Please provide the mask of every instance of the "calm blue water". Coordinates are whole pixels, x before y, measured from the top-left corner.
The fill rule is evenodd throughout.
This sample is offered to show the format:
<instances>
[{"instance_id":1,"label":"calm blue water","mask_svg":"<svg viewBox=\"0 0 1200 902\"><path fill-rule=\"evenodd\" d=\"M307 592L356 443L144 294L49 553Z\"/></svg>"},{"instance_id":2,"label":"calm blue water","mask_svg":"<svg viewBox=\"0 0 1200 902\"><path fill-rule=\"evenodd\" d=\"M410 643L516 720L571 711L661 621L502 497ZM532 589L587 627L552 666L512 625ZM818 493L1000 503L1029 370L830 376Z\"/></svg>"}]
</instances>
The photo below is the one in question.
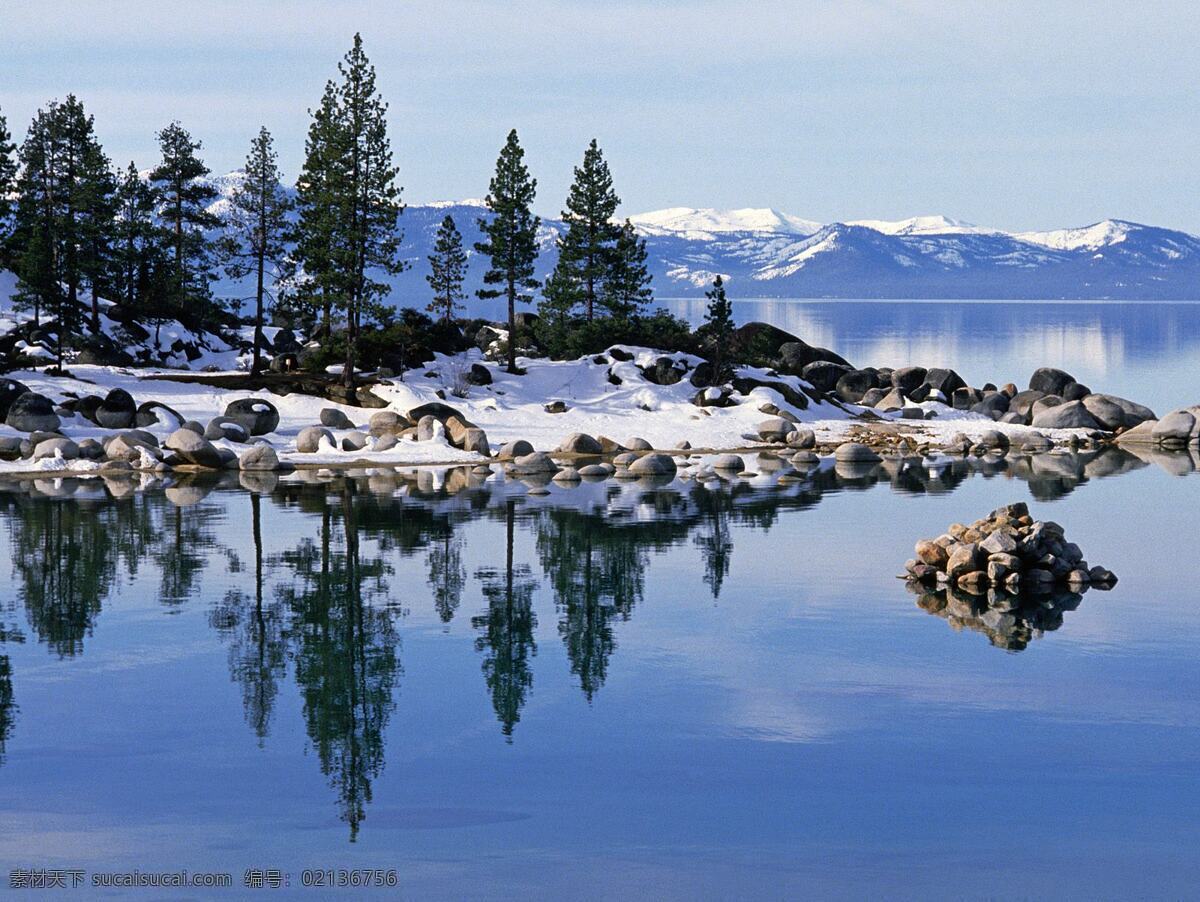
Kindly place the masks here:
<instances>
[{"instance_id":1,"label":"calm blue water","mask_svg":"<svg viewBox=\"0 0 1200 902\"><path fill-rule=\"evenodd\" d=\"M10 578L0 617L0 867L230 871L236 889L188 896L235 898L246 868L280 868L292 882L273 897L339 895L298 886L304 868L396 868L401 894L411 898L805 898L1178 898L1195 894L1200 833L1199 592L1192 577L1200 480L1121 453L958 467L935 478L917 466L843 475L828 469L787 487L595 484L534 498L520 482L479 485L461 474L411 483L382 473L277 482L162 487L42 481L0 491L0 544ZM1036 629L994 634L926 612L896 577L916 540L1019 499L1063 525L1089 558L1121 575L1113 592L1090 592ZM1163 461L1178 472L1195 469L1187 456Z\"/></svg>"},{"instance_id":2,"label":"calm blue water","mask_svg":"<svg viewBox=\"0 0 1200 902\"><path fill-rule=\"evenodd\" d=\"M735 300L733 309L738 323L757 320L773 323L815 345L833 349L857 366L951 366L972 384L1014 382L1024 389L1032 372L1040 366L1062 367L1093 389L1141 401L1161 412L1200 402L1200 304L1193 302L1090 302L779 300ZM704 320L705 300L662 300L662 306L696 324Z\"/></svg>"}]
</instances>

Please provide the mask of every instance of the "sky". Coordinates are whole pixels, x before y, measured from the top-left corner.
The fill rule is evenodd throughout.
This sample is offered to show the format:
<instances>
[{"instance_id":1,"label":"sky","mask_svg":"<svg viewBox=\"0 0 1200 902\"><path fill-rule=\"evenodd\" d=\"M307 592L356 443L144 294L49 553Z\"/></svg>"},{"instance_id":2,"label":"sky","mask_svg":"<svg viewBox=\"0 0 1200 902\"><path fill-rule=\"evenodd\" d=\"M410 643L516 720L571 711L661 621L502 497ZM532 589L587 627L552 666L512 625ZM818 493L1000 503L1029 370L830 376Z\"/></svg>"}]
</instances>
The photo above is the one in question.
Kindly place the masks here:
<instances>
[{"instance_id":1,"label":"sky","mask_svg":"<svg viewBox=\"0 0 1200 902\"><path fill-rule=\"evenodd\" d=\"M415 0L324 2L313 0L153 0L4 0L0 5L0 109L19 136L40 104L73 91L95 116L98 135L115 163L153 164L156 130L177 119L203 142L205 159L216 173L239 167L260 124L274 133L285 172L294 176L302 156L309 112L359 30L388 104L393 145L407 203L481 196L508 129L517 128L539 187L536 208L555 216L588 140L597 138L610 163L624 215L665 207L770 207L818 221L939 214L1005 230L1075 226L1115 217L1200 232L1200 53L1200 5L1190 2L958 2L894 0L602 0Z\"/></svg>"}]
</instances>

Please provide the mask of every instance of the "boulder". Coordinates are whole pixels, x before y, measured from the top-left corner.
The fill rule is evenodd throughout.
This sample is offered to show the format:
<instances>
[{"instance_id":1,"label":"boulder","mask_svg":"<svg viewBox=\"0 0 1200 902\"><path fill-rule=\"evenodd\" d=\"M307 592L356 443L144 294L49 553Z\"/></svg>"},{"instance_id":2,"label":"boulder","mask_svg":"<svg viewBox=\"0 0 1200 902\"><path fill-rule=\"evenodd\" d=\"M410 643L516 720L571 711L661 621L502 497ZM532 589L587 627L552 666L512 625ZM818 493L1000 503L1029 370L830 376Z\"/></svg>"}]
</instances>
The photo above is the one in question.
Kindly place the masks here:
<instances>
[{"instance_id":1,"label":"boulder","mask_svg":"<svg viewBox=\"0 0 1200 902\"><path fill-rule=\"evenodd\" d=\"M836 461L846 463L878 463L881 459L878 454L870 448L860 443L852 442L844 442L836 448L834 455Z\"/></svg>"},{"instance_id":2,"label":"boulder","mask_svg":"<svg viewBox=\"0 0 1200 902\"><path fill-rule=\"evenodd\" d=\"M1027 418L1032 416L1032 408L1035 402L1045 397L1047 393L1035 390L1029 390L1016 393L1010 400L1009 409Z\"/></svg>"},{"instance_id":3,"label":"boulder","mask_svg":"<svg viewBox=\"0 0 1200 902\"><path fill-rule=\"evenodd\" d=\"M560 445L558 450L563 452L592 455L598 455L602 453L602 448L600 442L590 435L583 433L572 433Z\"/></svg>"},{"instance_id":4,"label":"boulder","mask_svg":"<svg viewBox=\"0 0 1200 902\"><path fill-rule=\"evenodd\" d=\"M905 406L905 397L899 388L894 388L875 404L875 408L885 412L897 410L902 410Z\"/></svg>"},{"instance_id":5,"label":"boulder","mask_svg":"<svg viewBox=\"0 0 1200 902\"><path fill-rule=\"evenodd\" d=\"M399 444L399 439L395 433L384 433L374 437L369 447L370 451L375 452L381 452L393 449Z\"/></svg>"},{"instance_id":6,"label":"boulder","mask_svg":"<svg viewBox=\"0 0 1200 902\"><path fill-rule=\"evenodd\" d=\"M134 425L140 428L144 428L156 425L160 425L174 431L182 426L184 419L179 413L169 406L161 402L155 401L145 401L136 408L134 419Z\"/></svg>"},{"instance_id":7,"label":"boulder","mask_svg":"<svg viewBox=\"0 0 1200 902\"><path fill-rule=\"evenodd\" d=\"M356 429L355 425L343 411L337 408L327 407L321 410L319 414L319 420L322 426L332 429L346 430L351 429Z\"/></svg>"},{"instance_id":8,"label":"boulder","mask_svg":"<svg viewBox=\"0 0 1200 902\"><path fill-rule=\"evenodd\" d=\"M768 442L783 442L794 429L793 423L781 417L773 417L759 423L756 428L759 438Z\"/></svg>"},{"instance_id":9,"label":"boulder","mask_svg":"<svg viewBox=\"0 0 1200 902\"><path fill-rule=\"evenodd\" d=\"M1090 388L1077 382L1072 381L1066 385L1061 394L1065 401L1082 400L1091 393Z\"/></svg>"},{"instance_id":10,"label":"boulder","mask_svg":"<svg viewBox=\"0 0 1200 902\"><path fill-rule=\"evenodd\" d=\"M893 388L904 394L909 394L925 383L927 372L926 368L918 366L907 366L894 370L891 375L890 383Z\"/></svg>"},{"instance_id":11,"label":"boulder","mask_svg":"<svg viewBox=\"0 0 1200 902\"><path fill-rule=\"evenodd\" d=\"M980 390L966 386L956 388L950 397L953 408L957 410L968 411L974 405L978 403L983 399Z\"/></svg>"},{"instance_id":12,"label":"boulder","mask_svg":"<svg viewBox=\"0 0 1200 902\"><path fill-rule=\"evenodd\" d=\"M412 425L410 421L395 411L387 410L381 410L371 415L369 422L369 432L373 435L395 434Z\"/></svg>"},{"instance_id":13,"label":"boulder","mask_svg":"<svg viewBox=\"0 0 1200 902\"><path fill-rule=\"evenodd\" d=\"M1045 395L1034 402L1030 409L1030 418L1031 420L1044 411L1059 406L1065 403L1061 397L1057 395Z\"/></svg>"},{"instance_id":14,"label":"boulder","mask_svg":"<svg viewBox=\"0 0 1200 902\"><path fill-rule=\"evenodd\" d=\"M468 384L478 386L484 386L489 385L493 382L490 370L484 365L480 363L473 363L470 367L465 377Z\"/></svg>"},{"instance_id":15,"label":"boulder","mask_svg":"<svg viewBox=\"0 0 1200 902\"><path fill-rule=\"evenodd\" d=\"M1042 410L1033 417L1031 425L1037 428L1076 428L1097 429L1101 427L1081 401L1070 401L1057 406Z\"/></svg>"},{"instance_id":16,"label":"boulder","mask_svg":"<svg viewBox=\"0 0 1200 902\"><path fill-rule=\"evenodd\" d=\"M272 403L266 400L258 398L246 398L231 402L226 407L224 415L240 422L247 430L251 436L265 435L275 431L279 423L279 412Z\"/></svg>"},{"instance_id":17,"label":"boulder","mask_svg":"<svg viewBox=\"0 0 1200 902\"><path fill-rule=\"evenodd\" d=\"M17 380L6 378L0 378L0 422L6 418L11 404L20 396L30 391L27 386Z\"/></svg>"},{"instance_id":18,"label":"boulder","mask_svg":"<svg viewBox=\"0 0 1200 902\"><path fill-rule=\"evenodd\" d=\"M988 430L982 434L976 444L977 447L982 447L985 451L997 450L1003 452L1007 452L1010 447L1010 438L1004 433L997 430Z\"/></svg>"},{"instance_id":19,"label":"boulder","mask_svg":"<svg viewBox=\"0 0 1200 902\"><path fill-rule=\"evenodd\" d=\"M1185 409L1173 411L1163 416L1152 429L1152 435L1157 442L1179 443L1187 444L1195 433L1197 422L1193 413Z\"/></svg>"},{"instance_id":20,"label":"boulder","mask_svg":"<svg viewBox=\"0 0 1200 902\"><path fill-rule=\"evenodd\" d=\"M274 448L265 442L255 444L249 447L239 458L239 469L246 471L272 471L280 469L280 461Z\"/></svg>"},{"instance_id":21,"label":"boulder","mask_svg":"<svg viewBox=\"0 0 1200 902\"><path fill-rule=\"evenodd\" d=\"M720 470L729 473L737 473L742 472L745 468L745 463L742 457L735 454L728 453L718 455L712 459L711 466L716 470Z\"/></svg>"},{"instance_id":22,"label":"boulder","mask_svg":"<svg viewBox=\"0 0 1200 902\"><path fill-rule=\"evenodd\" d=\"M224 439L235 442L244 443L248 441L249 437L245 426L239 421L227 416L219 416L211 420L204 430L203 437L211 442Z\"/></svg>"},{"instance_id":23,"label":"boulder","mask_svg":"<svg viewBox=\"0 0 1200 902\"><path fill-rule=\"evenodd\" d=\"M819 360L805 366L801 372L801 377L820 392L829 393L833 392L840 378L847 373L852 372L852 368L848 365L824 360Z\"/></svg>"},{"instance_id":24,"label":"boulder","mask_svg":"<svg viewBox=\"0 0 1200 902\"><path fill-rule=\"evenodd\" d=\"M113 388L105 397L95 411L93 418L98 425L110 429L125 429L134 425L138 407L132 396L125 390L118 388Z\"/></svg>"},{"instance_id":25,"label":"boulder","mask_svg":"<svg viewBox=\"0 0 1200 902\"><path fill-rule=\"evenodd\" d=\"M955 545L949 554L945 572L950 583L955 584L964 574L984 570L984 557L975 543L966 542Z\"/></svg>"},{"instance_id":26,"label":"boulder","mask_svg":"<svg viewBox=\"0 0 1200 902\"><path fill-rule=\"evenodd\" d=\"M1049 367L1044 367L1036 370L1030 378L1029 389L1035 391L1040 391L1048 395L1062 395L1067 386L1075 381L1074 377L1062 370Z\"/></svg>"},{"instance_id":27,"label":"boulder","mask_svg":"<svg viewBox=\"0 0 1200 902\"><path fill-rule=\"evenodd\" d=\"M867 391L857 403L865 407L869 407L874 408L894 390L881 388L876 387Z\"/></svg>"},{"instance_id":28,"label":"boulder","mask_svg":"<svg viewBox=\"0 0 1200 902\"><path fill-rule=\"evenodd\" d=\"M776 356L777 369L781 372L797 375L809 364L818 361L828 361L849 366L848 361L829 349L811 346L799 339L781 344Z\"/></svg>"},{"instance_id":29,"label":"boulder","mask_svg":"<svg viewBox=\"0 0 1200 902\"><path fill-rule=\"evenodd\" d=\"M194 432L198 435L203 435L205 429L204 425L194 420L185 420L180 426L179 428L188 429Z\"/></svg>"},{"instance_id":30,"label":"boulder","mask_svg":"<svg viewBox=\"0 0 1200 902\"><path fill-rule=\"evenodd\" d=\"M1140 404L1116 396L1094 392L1083 399L1084 405L1101 424L1112 430L1123 427L1132 428L1148 420L1153 420L1157 418L1153 410ZM1121 418L1117 420L1114 408L1121 412Z\"/></svg>"},{"instance_id":31,"label":"boulder","mask_svg":"<svg viewBox=\"0 0 1200 902\"><path fill-rule=\"evenodd\" d=\"M49 398L28 390L11 402L5 421L6 425L21 432L32 433L38 431L54 432L59 429L61 422Z\"/></svg>"},{"instance_id":32,"label":"boulder","mask_svg":"<svg viewBox=\"0 0 1200 902\"><path fill-rule=\"evenodd\" d=\"M33 450L32 459L36 461L46 458L60 457L65 460L73 460L80 456L79 446L71 439L61 436L40 441Z\"/></svg>"},{"instance_id":33,"label":"boulder","mask_svg":"<svg viewBox=\"0 0 1200 902\"><path fill-rule=\"evenodd\" d=\"M207 440L189 429L181 428L170 434L165 443L165 447L187 462L199 466L216 469L223 466L223 459L216 448Z\"/></svg>"},{"instance_id":34,"label":"boulder","mask_svg":"<svg viewBox=\"0 0 1200 902\"><path fill-rule=\"evenodd\" d=\"M581 476L580 471L573 467L567 466L556 472L552 478L555 482L562 483L572 483L581 481Z\"/></svg>"},{"instance_id":35,"label":"boulder","mask_svg":"<svg viewBox=\"0 0 1200 902\"><path fill-rule=\"evenodd\" d=\"M91 460L99 460L105 457L104 447L95 439L88 438L81 440L78 444L78 454L80 458Z\"/></svg>"},{"instance_id":36,"label":"boulder","mask_svg":"<svg viewBox=\"0 0 1200 902\"><path fill-rule=\"evenodd\" d=\"M923 385L928 386L930 391L939 391L945 399L951 398L955 390L966 386L965 382L954 370L946 368L932 368L927 371Z\"/></svg>"},{"instance_id":37,"label":"boulder","mask_svg":"<svg viewBox=\"0 0 1200 902\"><path fill-rule=\"evenodd\" d=\"M630 474L637 476L674 476L677 471L677 466L673 456L657 453L651 453L639 457L629 465L628 470Z\"/></svg>"},{"instance_id":38,"label":"boulder","mask_svg":"<svg viewBox=\"0 0 1200 902\"><path fill-rule=\"evenodd\" d=\"M879 377L875 371L863 369L865 370L853 370L842 375L835 384L835 392L840 399L848 403L859 403L867 392L879 386Z\"/></svg>"},{"instance_id":39,"label":"boulder","mask_svg":"<svg viewBox=\"0 0 1200 902\"><path fill-rule=\"evenodd\" d=\"M358 432L351 432L341 439L341 450L349 452L360 451L366 448L370 437L366 433Z\"/></svg>"},{"instance_id":40,"label":"boulder","mask_svg":"<svg viewBox=\"0 0 1200 902\"><path fill-rule=\"evenodd\" d=\"M630 451L639 452L644 452L654 450L650 442L643 438L634 436L627 441L626 446Z\"/></svg>"},{"instance_id":41,"label":"boulder","mask_svg":"<svg viewBox=\"0 0 1200 902\"><path fill-rule=\"evenodd\" d=\"M498 460L513 460L519 457L523 457L534 453L534 449L531 443L523 439L520 439L507 443L501 447L497 454Z\"/></svg>"},{"instance_id":42,"label":"boulder","mask_svg":"<svg viewBox=\"0 0 1200 902\"><path fill-rule=\"evenodd\" d=\"M789 434L787 440L789 445L798 449L807 450L814 448L816 445L816 437L814 431L807 427L799 427Z\"/></svg>"},{"instance_id":43,"label":"boulder","mask_svg":"<svg viewBox=\"0 0 1200 902\"><path fill-rule=\"evenodd\" d=\"M445 434L445 428L442 422L432 415L424 415L417 421L416 430L416 437L418 441L430 441Z\"/></svg>"},{"instance_id":44,"label":"boulder","mask_svg":"<svg viewBox=\"0 0 1200 902\"><path fill-rule=\"evenodd\" d=\"M296 451L300 453L316 453L323 438L327 440L329 444L333 445L333 436L328 430L319 426L309 426L300 431L296 440Z\"/></svg>"},{"instance_id":45,"label":"boulder","mask_svg":"<svg viewBox=\"0 0 1200 902\"><path fill-rule=\"evenodd\" d=\"M560 414L568 412L569 407L563 400L553 400L543 406L544 412L552 414Z\"/></svg>"},{"instance_id":46,"label":"boulder","mask_svg":"<svg viewBox=\"0 0 1200 902\"><path fill-rule=\"evenodd\" d=\"M518 475L529 475L553 473L558 470L558 466L547 452L534 452L514 458L511 469Z\"/></svg>"},{"instance_id":47,"label":"boulder","mask_svg":"<svg viewBox=\"0 0 1200 902\"><path fill-rule=\"evenodd\" d=\"M597 478L602 479L606 478L612 474L612 469L608 466L604 464L589 464L578 469L579 477L593 479Z\"/></svg>"}]
</instances>

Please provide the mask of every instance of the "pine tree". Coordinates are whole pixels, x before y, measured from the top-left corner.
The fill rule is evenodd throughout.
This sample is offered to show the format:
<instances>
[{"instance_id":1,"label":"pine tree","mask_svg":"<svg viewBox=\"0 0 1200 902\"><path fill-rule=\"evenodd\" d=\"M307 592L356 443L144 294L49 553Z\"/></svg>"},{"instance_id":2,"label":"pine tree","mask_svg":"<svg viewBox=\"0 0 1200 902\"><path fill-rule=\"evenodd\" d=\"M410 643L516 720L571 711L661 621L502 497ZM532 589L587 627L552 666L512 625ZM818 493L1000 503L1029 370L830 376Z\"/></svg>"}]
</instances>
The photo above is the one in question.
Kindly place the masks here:
<instances>
[{"instance_id":1,"label":"pine tree","mask_svg":"<svg viewBox=\"0 0 1200 902\"><path fill-rule=\"evenodd\" d=\"M454 312L462 306L461 302L464 298L463 285L466 270L467 256L463 248L462 237L451 215L446 215L438 230L433 254L428 258L432 272L425 277L435 296L426 309L432 314L439 315L448 324L454 317Z\"/></svg>"},{"instance_id":2,"label":"pine tree","mask_svg":"<svg viewBox=\"0 0 1200 902\"><path fill-rule=\"evenodd\" d=\"M147 302L152 274L162 269L165 251L155 220L158 199L151 185L142 179L134 163L130 162L120 177L115 195L116 215L113 228L112 262L115 297L132 311L147 312Z\"/></svg>"},{"instance_id":3,"label":"pine tree","mask_svg":"<svg viewBox=\"0 0 1200 902\"><path fill-rule=\"evenodd\" d=\"M179 314L191 319L203 318L215 312L211 300L211 283L216 277L213 266L214 246L208 232L220 226L220 220L206 208L220 195L216 188L203 179L211 172L196 153L202 148L177 121L158 132L162 160L149 176L160 200L160 218L169 234L173 268L168 301Z\"/></svg>"},{"instance_id":4,"label":"pine tree","mask_svg":"<svg viewBox=\"0 0 1200 902\"><path fill-rule=\"evenodd\" d=\"M570 286L578 297L587 321L593 321L596 305L611 264L613 248L619 234L619 228L613 224L612 219L620 202L614 191L610 171L594 138L585 152L582 165L574 169L574 178L562 216L567 228L558 241L559 257L556 271L564 288Z\"/></svg>"},{"instance_id":5,"label":"pine tree","mask_svg":"<svg viewBox=\"0 0 1200 902\"><path fill-rule=\"evenodd\" d=\"M710 361L713 367L713 384L720 384L732 377L732 367L726 356L733 334L732 306L727 297L722 276L718 274L714 280L712 289L705 293L708 303L705 321L700 330L711 350Z\"/></svg>"},{"instance_id":6,"label":"pine tree","mask_svg":"<svg viewBox=\"0 0 1200 902\"><path fill-rule=\"evenodd\" d=\"M10 250L9 243L12 235L14 206L13 195L15 191L17 169L16 148L3 113L0 110L0 267L7 267L10 262Z\"/></svg>"},{"instance_id":7,"label":"pine tree","mask_svg":"<svg viewBox=\"0 0 1200 902\"><path fill-rule=\"evenodd\" d=\"M81 289L87 287L92 293L92 331L99 329L98 296L104 288L109 267L107 241L111 233L113 183L109 164L95 136L93 120L73 95L61 103L53 102L36 114L20 153L22 168L17 185L19 197L14 238L19 248L15 263L20 281L18 299L33 310L36 323L45 308L57 319L57 365L61 371L66 350L78 339Z\"/></svg>"},{"instance_id":8,"label":"pine tree","mask_svg":"<svg viewBox=\"0 0 1200 902\"><path fill-rule=\"evenodd\" d=\"M241 279L251 275L255 277L255 326L251 374L261 372L267 271L269 267L278 275L287 258L288 246L284 236L288 230L288 216L293 204L282 188L272 136L263 126L253 140L244 170L245 178L231 196L230 237L226 245L227 257L226 270L233 279Z\"/></svg>"},{"instance_id":9,"label":"pine tree","mask_svg":"<svg viewBox=\"0 0 1200 902\"><path fill-rule=\"evenodd\" d=\"M613 318L626 321L641 315L652 300L653 292L650 286L652 279L646 267L647 253L644 239L640 239L628 218L620 229L612 251L610 265L605 278L604 289L600 302Z\"/></svg>"},{"instance_id":10,"label":"pine tree","mask_svg":"<svg viewBox=\"0 0 1200 902\"><path fill-rule=\"evenodd\" d=\"M322 336L327 338L331 330L331 313L338 288L334 263L335 243L340 215L337 197L344 175L342 168L345 158L343 147L345 136L341 128L336 85L328 80L319 108L309 111L312 118L307 136L305 158L297 184L297 220L293 241L295 245L294 263L299 269L294 279L290 279L287 303L301 312L304 319L319 319Z\"/></svg>"},{"instance_id":11,"label":"pine tree","mask_svg":"<svg viewBox=\"0 0 1200 902\"><path fill-rule=\"evenodd\" d=\"M490 257L491 265L484 277L485 285L502 285L499 289L480 289L476 294L481 298L506 297L508 312L508 372L517 373L515 353L518 340L516 321L516 303L532 301L532 296L526 292L540 285L534 277L534 265L538 254L537 231L541 219L532 214L530 207L536 194L536 180L531 178L523 161L524 152L519 143L517 132L513 128L500 154L485 202L493 215L478 221L486 239L474 246L477 251Z\"/></svg>"}]
</instances>

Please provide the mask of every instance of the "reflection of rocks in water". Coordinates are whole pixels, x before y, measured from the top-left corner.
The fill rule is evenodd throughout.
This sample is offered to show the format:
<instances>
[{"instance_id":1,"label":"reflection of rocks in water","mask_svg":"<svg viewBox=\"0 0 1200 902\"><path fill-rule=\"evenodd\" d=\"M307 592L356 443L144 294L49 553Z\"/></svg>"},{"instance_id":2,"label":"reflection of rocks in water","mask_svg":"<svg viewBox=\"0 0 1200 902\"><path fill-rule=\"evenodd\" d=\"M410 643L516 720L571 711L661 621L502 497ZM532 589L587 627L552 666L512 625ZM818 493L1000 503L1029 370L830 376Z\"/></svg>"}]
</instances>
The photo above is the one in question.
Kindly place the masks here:
<instances>
[{"instance_id":1,"label":"reflection of rocks in water","mask_svg":"<svg viewBox=\"0 0 1200 902\"><path fill-rule=\"evenodd\" d=\"M1021 651L1033 640L1062 626L1065 612L1075 610L1084 598L1082 594L1069 591L1032 595L1028 594L1014 595L993 589L985 595L976 595L949 586L933 589L910 583L910 591L919 594L917 606L944 619L956 630L969 629L986 635L992 645L1010 651Z\"/></svg>"}]
</instances>

